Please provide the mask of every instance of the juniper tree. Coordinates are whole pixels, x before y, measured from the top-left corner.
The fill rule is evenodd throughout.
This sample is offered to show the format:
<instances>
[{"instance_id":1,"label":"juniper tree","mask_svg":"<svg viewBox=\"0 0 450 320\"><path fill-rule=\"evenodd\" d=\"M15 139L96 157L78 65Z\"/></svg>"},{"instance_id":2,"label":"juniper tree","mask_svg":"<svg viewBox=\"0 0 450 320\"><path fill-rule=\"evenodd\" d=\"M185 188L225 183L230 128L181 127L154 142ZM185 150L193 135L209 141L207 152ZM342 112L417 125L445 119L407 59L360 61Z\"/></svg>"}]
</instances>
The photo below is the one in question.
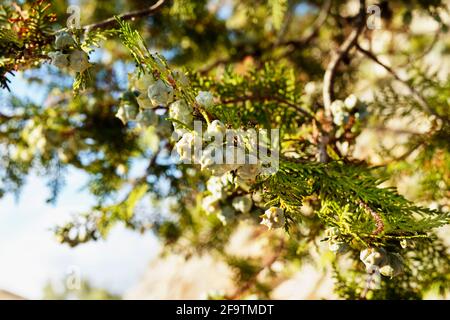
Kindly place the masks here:
<instances>
[{"instance_id":1,"label":"juniper tree","mask_svg":"<svg viewBox=\"0 0 450 320\"><path fill-rule=\"evenodd\" d=\"M91 210L54 229L58 241L73 246L107 237L108 231L119 223L139 232L154 232L167 250L188 256L208 252L228 263L236 273L236 291L210 298L242 298L251 294L267 298L279 278L312 258L311 251L320 242L326 242L333 256L328 266L333 269L336 293L345 298L420 298L431 289L446 294L450 288L448 247L435 230L448 224L450 81L446 70L432 69L425 61L430 52L448 60L448 2L438 0L408 1L303 1L285 0L231 1L181 0L96 2L78 1L82 9L81 26L66 25L66 1L39 1L7 2L0 6L0 84L8 91L11 77L22 71L30 82L38 83L48 96L42 106L12 95L0 110L1 175L0 194L18 193L30 171L36 171L46 178L51 192L48 201L56 201L68 168L75 167L89 174L89 189L98 201ZM241 222L263 229L272 248L262 254L268 259L245 259L227 254L226 244ZM394 147L371 149L369 155L357 156L357 140L368 130L381 132L381 137L394 136ZM248 151L243 163L215 163L218 146L225 147L224 155ZM434 34L416 34L411 31L416 20L432 18L436 25ZM250 130L262 131L279 128L279 142L244 135ZM274 171L261 156L251 157L252 149L264 150L279 157ZM408 186L408 194L402 194L395 188L401 179L415 175L420 177ZM208 138L230 131L233 139L209 144ZM393 129L392 121L407 122L421 130ZM282 262L286 271L264 273L277 261ZM140 176L131 173L137 162L147 164ZM203 149L198 155L189 152L196 143ZM194 121L201 128L195 132Z\"/></svg>"}]
</instances>

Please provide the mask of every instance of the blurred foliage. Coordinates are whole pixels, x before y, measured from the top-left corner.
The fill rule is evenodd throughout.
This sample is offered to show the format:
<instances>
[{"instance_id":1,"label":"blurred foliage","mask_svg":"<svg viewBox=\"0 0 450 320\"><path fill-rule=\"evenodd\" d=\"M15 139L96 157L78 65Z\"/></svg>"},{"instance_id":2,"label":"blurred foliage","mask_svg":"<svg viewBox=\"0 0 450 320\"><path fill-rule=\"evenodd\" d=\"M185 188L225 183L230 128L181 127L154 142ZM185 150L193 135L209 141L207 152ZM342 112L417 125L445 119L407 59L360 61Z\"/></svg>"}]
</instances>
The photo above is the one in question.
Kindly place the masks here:
<instances>
[{"instance_id":1,"label":"blurred foliage","mask_svg":"<svg viewBox=\"0 0 450 320\"><path fill-rule=\"evenodd\" d=\"M152 232L160 238L167 252L176 252L188 256L208 252L227 262L235 273L237 291L220 298L240 298L249 295L268 299L278 280L288 277L305 262L311 262L318 239L339 247L339 252L330 258L322 252L321 261L313 261L320 267L334 265L337 295L353 299L422 298L427 291L436 290L445 295L450 289L448 250L433 229L449 223L450 113L450 79L442 79L428 70L421 55L437 46L441 59L448 59L450 45L444 16L449 9L444 0L381 1L383 28L395 36L404 36L401 48L388 40L383 52L408 75L407 84L421 94L431 108L427 110L410 94L405 94L389 74L380 78L364 70L368 60L354 49L344 56L334 79L335 98L342 100L361 89L361 84L371 86L375 97L349 111L344 126L333 125L325 118L321 82L332 53L356 25L352 1L316 1L284 0L232 1L167 0L157 12L139 17L129 23L113 17L121 14L150 7L154 0L80 1L82 25L96 24L106 19L114 19L108 28L71 30L78 48L89 54L90 68L85 72L75 73L49 66L49 53L55 51L55 35L65 27L67 1L4 1L0 8L0 84L7 89L11 78L20 72L29 84L38 87L45 97L44 101L31 101L15 95L4 96L0 111L0 197L9 192L19 196L28 174L35 171L48 181L50 202L56 203L69 168L76 168L88 174L87 188L98 200L93 209L54 229L58 240L71 246L107 237L109 230L119 223L139 232ZM235 129L279 127L281 131L279 171L250 185L236 183L236 174L232 173L230 183L224 185L225 198L220 201L220 207L232 210L231 218L206 213L201 201L210 194L207 183L211 177L195 165L178 165L170 154L175 142L167 110L159 107L151 124L142 125L136 121L123 122L114 115L125 106L139 107L148 92L135 83L149 74L176 88L177 99L182 98L193 106L193 118L205 122L216 119ZM264 231L270 244L260 259L245 259L226 253L228 241L243 220L259 230L260 217L269 206L280 206L286 213L285 233ZM400 120L410 124L429 123L428 131L406 132L406 143L396 142L396 147L371 151L383 160L383 166L373 166L370 160L358 158L354 153L358 137L367 129L387 130L391 120ZM404 273L393 278L383 276L380 289L367 291L367 275L358 253L366 247L382 247L401 256L404 262ZM49 298L111 298L115 297L84 283L78 293L56 292L51 286L47 288ZM410 27L419 17L430 17L439 23L437 35L413 35ZM413 197L400 195L395 188L402 178L420 174L419 183L411 186ZM194 102L197 91L209 90L216 98L214 107L207 111ZM317 162L321 135L328 130L332 133L326 150L331 160L327 163ZM230 207L233 199L250 194L253 202L250 212L238 212ZM365 29L358 42L370 42L377 32ZM338 227L339 233L332 238L324 234L324 229ZM187 73L189 85L176 77L180 72ZM283 271L271 270L275 262L283 263ZM319 16L327 17L318 25ZM397 149L404 151L399 157Z\"/></svg>"}]
</instances>

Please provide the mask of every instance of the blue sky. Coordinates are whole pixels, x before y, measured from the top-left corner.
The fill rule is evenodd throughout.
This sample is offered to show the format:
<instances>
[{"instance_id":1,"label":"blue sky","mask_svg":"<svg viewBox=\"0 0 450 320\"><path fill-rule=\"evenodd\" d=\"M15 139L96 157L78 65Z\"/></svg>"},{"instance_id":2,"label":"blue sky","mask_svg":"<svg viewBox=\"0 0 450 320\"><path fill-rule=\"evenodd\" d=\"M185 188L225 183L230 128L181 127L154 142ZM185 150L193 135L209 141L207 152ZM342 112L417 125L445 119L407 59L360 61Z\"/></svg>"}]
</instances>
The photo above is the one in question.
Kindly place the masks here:
<instances>
[{"instance_id":1,"label":"blue sky","mask_svg":"<svg viewBox=\"0 0 450 320\"><path fill-rule=\"evenodd\" d=\"M144 236L121 227L114 228L107 240L86 244L73 249L56 242L50 229L59 223L66 221L74 214L85 211L93 204L93 198L85 191L79 191L87 182L85 174L72 168L67 177L67 182L55 205L48 205L45 201L49 194L45 180L35 175L30 175L17 203L11 194L0 200L0 289L5 289L29 298L42 298L42 287L50 280L56 284L61 283L66 275L75 268L80 271L81 277L89 279L94 285L106 288L116 293L122 293L139 281L149 262L157 253L159 248L156 238L149 234ZM42 102L45 97L39 87L26 84L21 75L17 73L10 85L13 93L22 97L27 97L37 103ZM2 92L3 96L8 95Z\"/></svg>"}]
</instances>

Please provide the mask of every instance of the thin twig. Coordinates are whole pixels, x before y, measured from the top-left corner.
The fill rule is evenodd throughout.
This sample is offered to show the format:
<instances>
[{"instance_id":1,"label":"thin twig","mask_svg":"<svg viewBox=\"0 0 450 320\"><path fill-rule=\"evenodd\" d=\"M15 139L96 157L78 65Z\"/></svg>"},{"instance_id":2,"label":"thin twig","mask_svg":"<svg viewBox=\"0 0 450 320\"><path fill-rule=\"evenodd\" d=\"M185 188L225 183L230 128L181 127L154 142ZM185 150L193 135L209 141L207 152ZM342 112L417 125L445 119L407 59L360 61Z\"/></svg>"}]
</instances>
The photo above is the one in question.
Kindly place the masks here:
<instances>
[{"instance_id":1,"label":"thin twig","mask_svg":"<svg viewBox=\"0 0 450 320\"><path fill-rule=\"evenodd\" d=\"M276 251L258 271L241 287L236 289L236 291L226 297L226 299L233 300L239 299L242 295L250 289L257 281L257 279L260 273L264 270L271 267L278 259L281 255L283 251L285 244L284 240L281 239L281 242Z\"/></svg>"},{"instance_id":2,"label":"thin twig","mask_svg":"<svg viewBox=\"0 0 450 320\"><path fill-rule=\"evenodd\" d=\"M370 207L370 206L361 200L359 202L360 207L369 212L375 221L376 228L372 233L372 235L377 235L384 231L384 222L381 216L381 215L371 208Z\"/></svg>"},{"instance_id":3,"label":"thin twig","mask_svg":"<svg viewBox=\"0 0 450 320\"><path fill-rule=\"evenodd\" d=\"M284 42L280 41L275 44L278 46L291 45L297 48L299 47L303 47L309 44L318 34L321 28L326 21L327 17L328 17L331 6L332 0L326 0L322 6L319 13L306 34L299 40L289 40Z\"/></svg>"},{"instance_id":4,"label":"thin twig","mask_svg":"<svg viewBox=\"0 0 450 320\"><path fill-rule=\"evenodd\" d=\"M298 112L311 119L314 119L314 115L297 105L291 102L275 96L243 96L237 98L225 100L221 101L222 104L229 104L247 101L256 101L260 102L269 101L273 101L281 103L293 108L294 109L298 111Z\"/></svg>"},{"instance_id":5,"label":"thin twig","mask_svg":"<svg viewBox=\"0 0 450 320\"><path fill-rule=\"evenodd\" d=\"M9 120L13 117L11 116L9 116L2 113L0 113L0 120L5 121Z\"/></svg>"},{"instance_id":6,"label":"thin twig","mask_svg":"<svg viewBox=\"0 0 450 320\"><path fill-rule=\"evenodd\" d=\"M358 16L358 22L356 28L352 30L352 31L333 56L327 67L324 77L323 84L323 97L325 112L327 117L330 118L332 117L330 106L334 98L334 81L336 74L337 68L339 64L343 58L357 42L359 36L363 30L365 25L365 0L360 0L360 8Z\"/></svg>"}]
</instances>

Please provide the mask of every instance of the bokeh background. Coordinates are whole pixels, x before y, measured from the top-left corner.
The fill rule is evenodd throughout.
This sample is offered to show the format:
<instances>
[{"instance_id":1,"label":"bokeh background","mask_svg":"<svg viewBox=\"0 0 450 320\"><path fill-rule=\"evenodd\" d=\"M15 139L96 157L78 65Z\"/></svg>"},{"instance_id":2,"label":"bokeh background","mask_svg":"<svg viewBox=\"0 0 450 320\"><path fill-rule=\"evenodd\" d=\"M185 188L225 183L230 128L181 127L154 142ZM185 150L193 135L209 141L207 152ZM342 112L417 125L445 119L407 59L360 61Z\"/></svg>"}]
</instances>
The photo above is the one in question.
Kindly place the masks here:
<instances>
[{"instance_id":1,"label":"bokeh background","mask_svg":"<svg viewBox=\"0 0 450 320\"><path fill-rule=\"evenodd\" d=\"M89 210L95 203L95 199L86 188L89 178L84 172L72 167L65 174L65 183L54 203L48 203L49 191L46 177L32 170L19 194L8 194L0 199L0 291L0 297L16 297L8 294L13 293L21 297L35 299L60 297L67 298L205 298L207 292L225 290L232 288L231 273L227 266L207 255L187 261L178 255L172 255L164 259L158 258L162 248L159 240L151 233L141 234L127 229L121 225L115 226L106 239L71 248L56 241L52 230L55 225L62 224L75 214ZM290 279L278 284L273 295L278 298L334 298L329 270L319 268L315 265L305 264ZM52 67L45 63L39 69L17 73L11 78L10 91L0 90L0 110L12 96L39 105L46 105L49 92L45 82L50 80ZM123 0L109 1L58 1L50 1L62 17L68 4L82 7L81 24L93 23L117 14L151 5L154 1ZM134 69L133 63L119 61L124 52L109 43L106 49L96 49L91 55L91 61L109 65L118 78L118 85L126 86L127 74ZM228 251L250 256L260 252L265 240L258 231L243 224L230 243ZM356 154L363 159L371 158L374 163L382 161L377 154L370 152L381 142L394 144L403 139L400 135L385 136L380 140L379 130L366 130L358 139ZM437 71L444 79L450 71L450 55L442 48L448 45L448 38L440 40L437 46L424 57L424 63ZM210 0L208 7L220 21L229 20L229 24L240 25L245 18L234 7L235 2L226 0ZM386 75L386 70L367 63L364 70L369 76L366 84L359 84L360 97L371 97L370 86ZM411 26L412 32L430 39L440 26L431 18L418 16ZM295 19L310 21L317 13L319 1L299 1L291 13ZM373 50L383 51L389 42L399 45L386 30L380 30L374 33L377 46ZM414 198L415 177L413 175L399 182L400 192ZM163 46L159 49L169 61L183 61L186 57ZM74 276L83 283L82 291L66 292L67 282ZM137 160L131 166L131 176L138 176L145 168L145 162ZM349 0L345 10L352 12L358 2ZM43 83L27 81L33 77L42 77ZM407 124L399 122L396 128L405 129ZM201 57L191 65L200 66ZM448 229L441 229L441 233L448 236ZM71 79L62 77L70 85ZM215 39L216 34L207 35ZM155 42L155 49L161 43Z\"/></svg>"}]
</instances>

